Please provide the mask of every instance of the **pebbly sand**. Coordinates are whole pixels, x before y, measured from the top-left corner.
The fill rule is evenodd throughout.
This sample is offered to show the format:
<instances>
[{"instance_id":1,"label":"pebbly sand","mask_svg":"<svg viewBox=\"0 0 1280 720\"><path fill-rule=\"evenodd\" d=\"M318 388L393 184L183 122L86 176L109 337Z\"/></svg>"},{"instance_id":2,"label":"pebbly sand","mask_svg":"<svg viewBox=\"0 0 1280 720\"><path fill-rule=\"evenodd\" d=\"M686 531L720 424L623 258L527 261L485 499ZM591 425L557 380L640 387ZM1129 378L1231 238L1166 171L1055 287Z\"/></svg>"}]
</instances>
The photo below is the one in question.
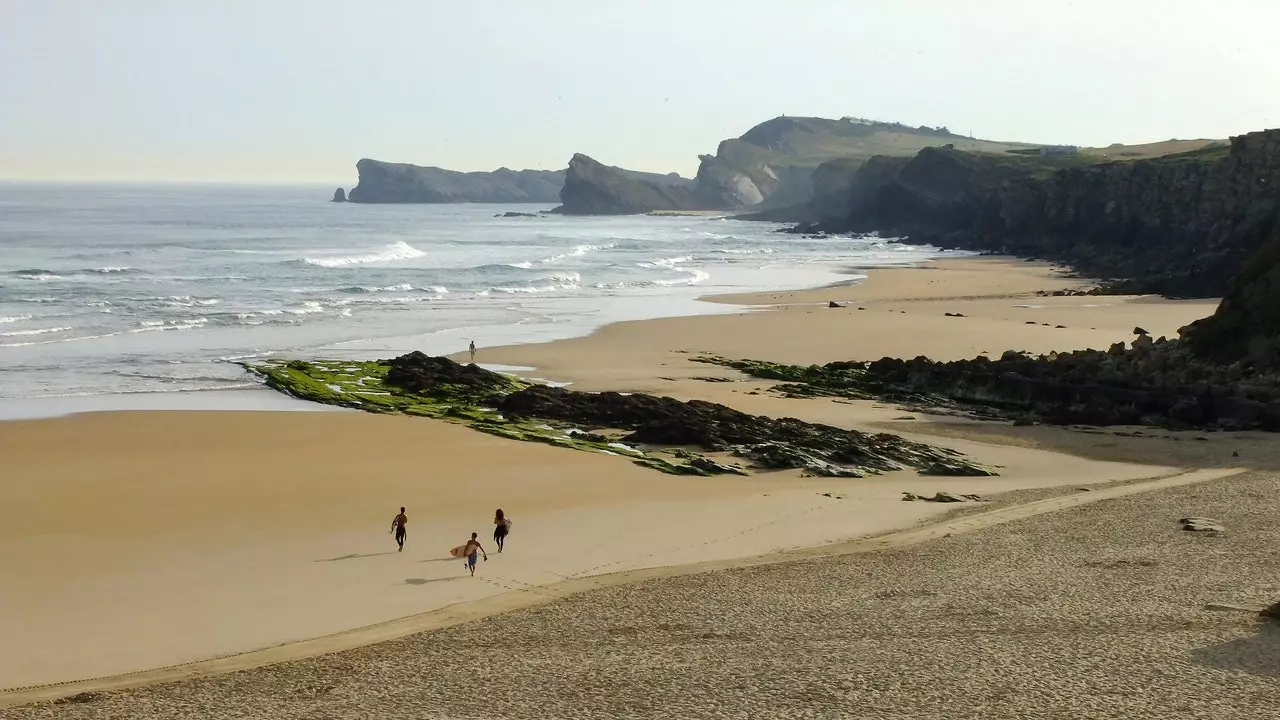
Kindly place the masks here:
<instances>
[{"instance_id":1,"label":"pebbly sand","mask_svg":"<svg viewBox=\"0 0 1280 720\"><path fill-rule=\"evenodd\" d=\"M0 637L0 687L9 688L132 672L280 645L242 667L330 652L433 627L419 612L467 619L468 608L505 610L559 596L567 578L580 591L598 574L714 561L722 568L754 556L834 543L939 518L949 507L898 501L901 490L1072 494L1078 485L1178 475L1178 468L1241 465L1223 458L1224 442L1264 445L1266 439L1156 440L1179 445L1181 455L1164 454L1146 438L1088 435L906 416L895 408L865 403L781 399L758 393L765 383L703 381L735 373L688 361L697 352L805 363L899 355L965 356L1014 348L1044 351L1127 341L1135 324L1161 335L1211 311L1214 304L1111 297L1036 297L1077 283L1040 264L980 259L941 262L930 268L877 270L861 285L719 300L745 305L742 314L623 323L584 338L542 345L481 349L480 361L537 367L536 373L588 389L639 390L722 401L744 410L895 432L959 449L1002 468L1002 478L949 480L900 473L870 480L801 479L783 474L713 480L666 477L613 458L516 443L429 421L348 413L108 413L0 424L0 450L19 481L0 484L0 572L24 582L0 586ZM929 681L932 655L907 668L905 656L954 643L992 643L992 656L1009 662L1029 635L989 628L970 637L935 605L999 596L1001 583L1042 583L1080 577L1041 562L1038 542L1060 551L1048 530L1025 529L1018 544L994 539L1005 527L901 550L691 576L589 593L543 607L375 646L204 680L91 696L92 702L1 710L5 717L362 717L367 716L474 717L745 716L938 717L940 689L979 682L972 659ZM472 528L487 539L492 508L501 504L517 522L508 554L492 556L472 583L442 552ZM897 553L920 553L908 580L936 589L898 619L879 617L865 589L905 583ZM877 636L893 647L901 682L858 685L886 671L852 662ZM1182 487L1009 523L1037 528L1075 513L1099 513L1197 490ZM1009 681L1005 693L967 692L1001 717L1017 717L1032 684ZM1089 608L1091 590L1040 603L1047 632L1079 620L1057 605ZM1085 718L1105 698L1078 690L1040 703ZM410 507L410 548L398 555L384 527L401 503ZM472 705L456 686L455 657L485 678ZM1242 576L1235 593L1256 604L1280 592ZM1188 583L1173 560L1143 569L1156 583ZM93 688L91 683L46 692L0 694L0 705ZM1122 594L1107 601L1132 621L1145 600ZM1239 479L1195 485L1232 502ZM228 669L226 665L116 681L120 685ZM1120 518L1128 526L1093 543L1127 543L1142 522ZM1018 678L1035 676L1036 662L1068 662L1048 649ZM377 624L328 644L305 640ZM936 554L963 542L976 545L942 562ZM961 574L956 569L992 566L1009 571ZM1072 631L1078 653L1090 651L1085 635ZM495 653L510 672L487 669ZM1063 538L1087 537L1088 522ZM51 530L51 516L73 531ZM602 625L634 614L638 622ZM1247 483L1275 482L1257 473Z\"/></svg>"}]
</instances>

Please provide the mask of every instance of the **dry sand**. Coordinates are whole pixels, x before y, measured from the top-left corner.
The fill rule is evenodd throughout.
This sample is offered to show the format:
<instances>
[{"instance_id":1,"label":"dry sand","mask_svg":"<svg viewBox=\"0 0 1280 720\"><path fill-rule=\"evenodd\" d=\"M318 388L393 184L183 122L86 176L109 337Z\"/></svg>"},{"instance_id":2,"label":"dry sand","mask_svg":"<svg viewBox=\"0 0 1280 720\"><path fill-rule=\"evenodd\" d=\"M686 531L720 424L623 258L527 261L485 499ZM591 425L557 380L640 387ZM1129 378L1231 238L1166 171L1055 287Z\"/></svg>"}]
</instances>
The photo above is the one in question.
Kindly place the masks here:
<instances>
[{"instance_id":1,"label":"dry sand","mask_svg":"<svg viewBox=\"0 0 1280 720\"><path fill-rule=\"evenodd\" d=\"M240 673L82 698L89 702L10 709L10 718L379 718L796 718L1080 720L1199 718L1254 720L1273 717L1280 702L1280 625L1260 626L1251 611L1279 596L1280 479L1257 473L1059 510L921 544L864 553L666 578L586 592L554 603L348 652ZM1228 533L1215 537L1181 531L1175 519L1189 513L1210 515L1227 523Z\"/></svg>"},{"instance_id":2,"label":"dry sand","mask_svg":"<svg viewBox=\"0 0 1280 720\"><path fill-rule=\"evenodd\" d=\"M640 390L723 401L741 409L863 428L885 424L916 439L945 444L1002 467L1002 478L953 480L899 474L870 480L801 480L789 474L710 480L666 477L614 458L507 441L431 421L347 413L118 413L0 424L0 454L13 471L0 486L0 574L24 580L0 586L0 637L17 639L0 650L0 688L138 670L299 640L595 573L744 557L844 540L936 517L945 507L897 501L901 490L987 492L1168 475L1174 463L1132 438L1117 439L1129 466L1047 452L1054 440L1008 432L992 437L963 423L934 424L873 403L786 400L759 393L767 383L709 383L700 378L740 376L689 360L697 352L802 363L924 354L945 359L1016 348L1042 352L1128 340L1135 324L1162 335L1212 311L1213 303L1111 297L1037 297L1034 292L1078 285L1041 264L979 259L942 262L928 268L878 270L862 285L724 299L745 306L741 314L625 323L605 328L587 338L513 348L481 348L480 361L538 367L534 374L573 382L581 389ZM516 519L510 551L482 566L477 580L460 579L460 563L439 560L471 528L487 538L492 509L499 504ZM218 702L249 715L365 717L347 704L300 715L264 711L255 699L273 670L234 681ZM410 507L410 548L397 555L385 526L400 503ZM526 716L505 704L500 712L415 710L415 716ZM1203 442L1179 465L1220 466ZM707 614L713 606L737 614L728 595L710 606L669 610ZM812 612L824 618L842 614L815 596ZM761 712L792 707L785 693ZM555 666L554 684L578 671ZM419 646L432 640L410 640L415 668ZM741 650L779 656L774 647ZM857 594L857 584L831 592ZM750 587L751 594L786 590ZM386 690L368 686L371 700ZM828 310L831 299L850 307Z\"/></svg>"}]
</instances>

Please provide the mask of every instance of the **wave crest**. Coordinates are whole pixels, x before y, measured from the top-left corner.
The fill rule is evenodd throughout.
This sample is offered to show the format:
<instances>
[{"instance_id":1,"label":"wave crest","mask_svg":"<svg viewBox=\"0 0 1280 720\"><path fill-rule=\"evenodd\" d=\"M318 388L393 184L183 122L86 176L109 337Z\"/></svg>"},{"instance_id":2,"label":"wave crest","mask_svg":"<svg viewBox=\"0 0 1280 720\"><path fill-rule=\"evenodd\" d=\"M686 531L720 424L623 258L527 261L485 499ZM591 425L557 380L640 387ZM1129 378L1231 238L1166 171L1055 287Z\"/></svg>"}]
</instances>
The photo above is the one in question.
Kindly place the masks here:
<instances>
[{"instance_id":1,"label":"wave crest","mask_svg":"<svg viewBox=\"0 0 1280 720\"><path fill-rule=\"evenodd\" d=\"M410 259L425 256L426 253L413 247L404 241L399 241L393 244L386 246L379 252L367 254L346 256L306 257L301 259L303 264L329 268L338 268L353 265L387 262Z\"/></svg>"}]
</instances>

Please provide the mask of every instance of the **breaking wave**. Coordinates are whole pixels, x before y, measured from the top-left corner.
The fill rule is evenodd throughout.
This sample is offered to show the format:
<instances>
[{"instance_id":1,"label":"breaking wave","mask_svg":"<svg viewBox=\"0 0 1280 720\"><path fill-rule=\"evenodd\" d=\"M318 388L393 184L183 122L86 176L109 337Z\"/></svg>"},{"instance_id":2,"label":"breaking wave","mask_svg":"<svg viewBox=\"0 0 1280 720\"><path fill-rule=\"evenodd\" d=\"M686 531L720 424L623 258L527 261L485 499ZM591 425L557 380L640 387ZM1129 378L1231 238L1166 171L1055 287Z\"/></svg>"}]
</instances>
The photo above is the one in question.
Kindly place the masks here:
<instances>
[{"instance_id":1,"label":"breaking wave","mask_svg":"<svg viewBox=\"0 0 1280 720\"><path fill-rule=\"evenodd\" d=\"M361 255L314 257L305 257L301 259L303 264L329 268L338 268L353 265L388 262L423 257L426 253L413 247L404 241L399 241L393 244L386 246L379 252Z\"/></svg>"}]
</instances>

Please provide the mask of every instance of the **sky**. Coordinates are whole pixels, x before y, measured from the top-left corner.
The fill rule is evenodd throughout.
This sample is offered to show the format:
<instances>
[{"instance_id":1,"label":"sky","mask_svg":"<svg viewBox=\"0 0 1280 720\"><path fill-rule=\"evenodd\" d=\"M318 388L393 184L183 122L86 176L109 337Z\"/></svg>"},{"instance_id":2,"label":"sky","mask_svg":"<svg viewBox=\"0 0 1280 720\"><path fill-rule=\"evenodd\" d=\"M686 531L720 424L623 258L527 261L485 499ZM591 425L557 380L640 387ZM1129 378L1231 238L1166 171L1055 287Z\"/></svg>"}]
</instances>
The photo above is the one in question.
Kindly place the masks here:
<instances>
[{"instance_id":1,"label":"sky","mask_svg":"<svg viewBox=\"0 0 1280 720\"><path fill-rule=\"evenodd\" d=\"M933 126L995 140L1087 145L1226 136L1280 125L1280 60L1273 49L1280 4L1271 0L1129 0L1050 2L1027 0L382 0L367 2L316 0L0 0L0 178L32 180L230 181L355 184L355 162L363 157L468 170L563 167L576 151L607 163L642 170L693 174L699 154L714 153L717 143L777 115L848 116Z\"/></svg>"}]
</instances>

